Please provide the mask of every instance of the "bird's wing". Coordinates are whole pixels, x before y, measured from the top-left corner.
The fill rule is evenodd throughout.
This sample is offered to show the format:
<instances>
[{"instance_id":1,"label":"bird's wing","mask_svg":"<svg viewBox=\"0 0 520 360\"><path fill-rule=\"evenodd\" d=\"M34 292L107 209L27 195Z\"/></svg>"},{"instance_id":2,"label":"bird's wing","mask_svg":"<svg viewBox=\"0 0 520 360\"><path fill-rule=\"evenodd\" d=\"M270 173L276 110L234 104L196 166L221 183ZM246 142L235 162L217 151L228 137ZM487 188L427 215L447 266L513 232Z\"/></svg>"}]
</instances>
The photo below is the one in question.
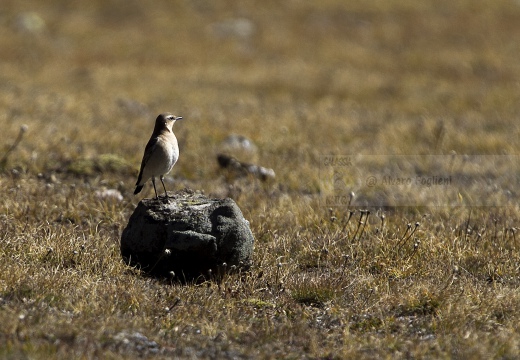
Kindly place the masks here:
<instances>
[{"instance_id":1,"label":"bird's wing","mask_svg":"<svg viewBox=\"0 0 520 360\"><path fill-rule=\"evenodd\" d=\"M143 171L148 161L153 153L158 142L158 138L156 137L152 137L146 145L143 157L141 164L140 170L136 184L136 186L139 185L142 179Z\"/></svg>"}]
</instances>

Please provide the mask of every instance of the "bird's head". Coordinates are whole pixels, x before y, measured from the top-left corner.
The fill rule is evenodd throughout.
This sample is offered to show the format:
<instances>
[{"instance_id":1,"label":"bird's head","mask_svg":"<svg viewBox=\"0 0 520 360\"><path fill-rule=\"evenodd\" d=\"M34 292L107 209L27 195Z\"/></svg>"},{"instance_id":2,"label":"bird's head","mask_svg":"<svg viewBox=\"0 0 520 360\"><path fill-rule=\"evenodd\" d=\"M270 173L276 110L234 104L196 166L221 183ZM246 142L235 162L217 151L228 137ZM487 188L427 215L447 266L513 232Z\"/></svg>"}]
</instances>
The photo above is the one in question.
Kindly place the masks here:
<instances>
[{"instance_id":1,"label":"bird's head","mask_svg":"<svg viewBox=\"0 0 520 360\"><path fill-rule=\"evenodd\" d=\"M169 130L171 131L172 129L173 124L178 120L182 120L183 118L179 116L176 116L170 113L162 113L157 117L155 127L160 129L165 127Z\"/></svg>"}]
</instances>

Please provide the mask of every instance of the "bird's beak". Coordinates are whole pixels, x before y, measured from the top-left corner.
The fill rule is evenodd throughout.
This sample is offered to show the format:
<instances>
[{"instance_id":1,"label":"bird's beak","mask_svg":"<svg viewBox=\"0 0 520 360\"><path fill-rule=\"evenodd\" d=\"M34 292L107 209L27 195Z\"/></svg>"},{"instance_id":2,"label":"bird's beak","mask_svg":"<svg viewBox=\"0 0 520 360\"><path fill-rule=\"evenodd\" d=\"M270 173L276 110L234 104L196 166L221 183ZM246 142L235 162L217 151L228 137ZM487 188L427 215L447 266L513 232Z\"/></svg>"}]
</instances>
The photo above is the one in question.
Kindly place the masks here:
<instances>
[{"instance_id":1,"label":"bird's beak","mask_svg":"<svg viewBox=\"0 0 520 360\"><path fill-rule=\"evenodd\" d=\"M181 120L184 118L182 117L179 116L175 117L176 122L177 120Z\"/></svg>"}]
</instances>

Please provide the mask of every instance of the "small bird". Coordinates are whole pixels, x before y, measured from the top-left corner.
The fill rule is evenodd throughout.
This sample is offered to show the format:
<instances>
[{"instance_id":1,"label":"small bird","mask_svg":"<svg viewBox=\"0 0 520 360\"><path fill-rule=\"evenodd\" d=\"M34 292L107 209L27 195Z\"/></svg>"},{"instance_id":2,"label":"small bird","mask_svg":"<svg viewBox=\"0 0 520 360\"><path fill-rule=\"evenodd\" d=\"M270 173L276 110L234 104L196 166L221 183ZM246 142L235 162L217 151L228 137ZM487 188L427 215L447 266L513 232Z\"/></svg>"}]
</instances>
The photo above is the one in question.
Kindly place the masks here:
<instances>
[{"instance_id":1,"label":"small bird","mask_svg":"<svg viewBox=\"0 0 520 360\"><path fill-rule=\"evenodd\" d=\"M164 183L164 175L170 172L177 161L179 156L179 150L177 140L172 130L172 126L178 120L183 119L170 113L163 113L158 116L156 120L154 129L150 139L146 145L134 194L138 194L142 189L145 184L151 177L157 199L159 198L157 192L155 182L155 177L159 176L162 183L167 199L168 195Z\"/></svg>"}]
</instances>

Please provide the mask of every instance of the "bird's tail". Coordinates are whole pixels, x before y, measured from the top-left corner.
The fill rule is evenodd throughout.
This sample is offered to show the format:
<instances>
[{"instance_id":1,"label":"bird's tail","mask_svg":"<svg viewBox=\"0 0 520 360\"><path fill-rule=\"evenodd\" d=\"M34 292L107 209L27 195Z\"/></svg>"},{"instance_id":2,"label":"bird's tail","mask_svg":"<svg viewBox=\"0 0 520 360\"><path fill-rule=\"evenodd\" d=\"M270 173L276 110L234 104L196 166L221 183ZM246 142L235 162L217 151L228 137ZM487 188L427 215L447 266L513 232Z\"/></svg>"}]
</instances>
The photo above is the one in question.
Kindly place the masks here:
<instances>
[{"instance_id":1,"label":"bird's tail","mask_svg":"<svg viewBox=\"0 0 520 360\"><path fill-rule=\"evenodd\" d=\"M134 195L138 194L142 189L144 185L139 185L137 186L136 187L134 193Z\"/></svg>"}]
</instances>

